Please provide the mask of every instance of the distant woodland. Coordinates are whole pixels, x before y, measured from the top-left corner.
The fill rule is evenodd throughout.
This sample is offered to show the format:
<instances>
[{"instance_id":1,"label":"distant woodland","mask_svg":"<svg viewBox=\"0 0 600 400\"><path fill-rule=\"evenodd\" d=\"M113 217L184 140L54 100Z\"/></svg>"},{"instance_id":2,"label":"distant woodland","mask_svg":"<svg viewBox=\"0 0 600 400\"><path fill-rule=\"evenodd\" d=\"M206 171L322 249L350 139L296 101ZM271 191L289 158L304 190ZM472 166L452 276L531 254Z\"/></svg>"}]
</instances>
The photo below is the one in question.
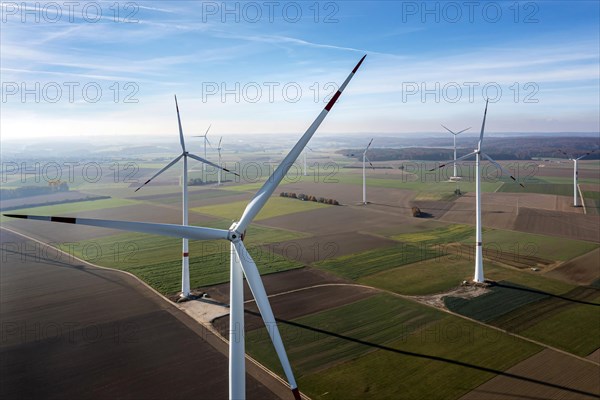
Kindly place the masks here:
<instances>
[{"instance_id":1,"label":"distant woodland","mask_svg":"<svg viewBox=\"0 0 600 400\"><path fill-rule=\"evenodd\" d=\"M496 160L530 160L540 158L568 158L564 153L578 156L597 149L599 145L599 139L593 138L577 137L573 138L567 137L549 138L533 137L493 138L484 139L483 151ZM368 156L371 161L415 160L438 161L453 160L453 149L448 147L452 145L451 136L445 144L441 139L429 140L424 140L423 147L381 148L374 147L369 149ZM473 151L476 146L477 139L472 137L465 138L462 143L459 136L457 147L457 157L465 155ZM362 161L362 149L344 149L337 152ZM589 155L586 159L600 159L600 150ZM436 148L436 146L443 146L447 148Z\"/></svg>"}]
</instances>

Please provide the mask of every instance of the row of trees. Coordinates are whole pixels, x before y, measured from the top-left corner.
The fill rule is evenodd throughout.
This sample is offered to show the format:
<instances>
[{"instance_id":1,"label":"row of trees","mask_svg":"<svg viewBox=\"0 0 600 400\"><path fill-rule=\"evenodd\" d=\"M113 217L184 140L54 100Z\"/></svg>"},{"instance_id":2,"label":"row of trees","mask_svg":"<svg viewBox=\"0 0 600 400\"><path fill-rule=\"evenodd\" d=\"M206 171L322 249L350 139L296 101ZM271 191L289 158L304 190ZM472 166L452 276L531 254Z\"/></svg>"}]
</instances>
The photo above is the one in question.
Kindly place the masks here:
<instances>
[{"instance_id":1,"label":"row of trees","mask_svg":"<svg viewBox=\"0 0 600 400\"><path fill-rule=\"evenodd\" d=\"M302 194L304 193L297 194L293 192L281 192L279 197L295 198L304 201L311 201L325 204L336 205L341 205L338 201L334 199L330 199L322 197L315 197L317 196Z\"/></svg>"},{"instance_id":2,"label":"row of trees","mask_svg":"<svg viewBox=\"0 0 600 400\"><path fill-rule=\"evenodd\" d=\"M12 189L0 189L0 198L4 200L27 197L50 194L57 192L65 192L69 191L69 187L67 182L58 182L55 184L49 184L49 186L25 186Z\"/></svg>"}]
</instances>

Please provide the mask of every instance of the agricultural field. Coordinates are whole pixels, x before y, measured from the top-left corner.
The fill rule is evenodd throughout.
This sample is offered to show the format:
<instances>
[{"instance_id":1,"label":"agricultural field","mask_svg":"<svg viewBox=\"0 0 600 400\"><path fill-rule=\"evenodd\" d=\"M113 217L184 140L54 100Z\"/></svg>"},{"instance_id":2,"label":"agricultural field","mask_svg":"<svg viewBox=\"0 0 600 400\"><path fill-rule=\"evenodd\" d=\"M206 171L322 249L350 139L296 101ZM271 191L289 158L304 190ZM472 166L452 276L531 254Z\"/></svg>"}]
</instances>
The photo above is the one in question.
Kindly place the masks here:
<instances>
[{"instance_id":1,"label":"agricultural field","mask_svg":"<svg viewBox=\"0 0 600 400\"><path fill-rule=\"evenodd\" d=\"M597 311L600 289L588 288L599 281L597 258L600 240L592 211L572 208L572 188L568 169L563 168L553 177L549 168L529 181L524 191L503 179L483 182L484 267L486 278L498 282L482 295L468 299L447 294L473 275L474 209L474 184L467 176L463 182L445 182L422 171L401 171L394 162L389 170L382 161L368 173L368 206L362 206L362 169L343 166L361 166L332 153L322 160L339 162L340 169L306 176L288 176L247 231L245 243L260 270L302 391L312 398L459 398L501 377L501 372L515 368L536 356L544 347L495 331L494 326L584 358L600 348ZM42 222L2 220L5 225L61 247L73 241L72 254L99 265L132 273L169 298L175 298L181 286L181 240L89 227L56 226ZM107 182L81 186L82 193L111 195L111 199L19 210L27 213L174 223L181 222L181 190L178 173L171 173L134 193L137 184ZM252 181L227 182L221 186L190 186L190 224L224 229L240 216L253 193L264 183L264 178ZM229 243L190 241L190 274L192 291L208 293L215 301L229 302ZM250 293L246 287L247 351L277 373L282 374ZM279 192L294 192L339 200L341 207L280 197ZM597 200L593 168L587 169L581 180L586 205ZM227 335L228 317L213 320L213 326L223 335ZM144 176L150 176L163 164L143 163ZM411 207L419 206L425 217L414 218ZM454 381L441 389L427 382ZM252 156L241 153L236 158L250 164ZM448 310L480 322L476 323L448 314ZM422 300L440 296L441 306ZM459 186L463 195L459 196L453 192ZM527 380L512 377L523 385Z\"/></svg>"},{"instance_id":2,"label":"agricultural field","mask_svg":"<svg viewBox=\"0 0 600 400\"><path fill-rule=\"evenodd\" d=\"M377 295L370 298L308 316L281 322L283 336L291 362L295 368L300 387L313 399L337 398L457 398L494 376L493 371L502 371L538 352L540 347L490 330L484 327L446 315L442 312L388 295ZM247 333L248 352L275 372L281 373L276 356L263 328ZM452 385L431 385L422 382L447 382L452 380Z\"/></svg>"},{"instance_id":3,"label":"agricultural field","mask_svg":"<svg viewBox=\"0 0 600 400\"><path fill-rule=\"evenodd\" d=\"M305 201L289 198L273 197L261 211L254 220L258 221L274 217L307 211L315 210L321 208L335 207L330 205L309 201ZM231 203L221 204L191 208L190 211L231 220L239 218L242 214L249 201L240 201Z\"/></svg>"}]
</instances>

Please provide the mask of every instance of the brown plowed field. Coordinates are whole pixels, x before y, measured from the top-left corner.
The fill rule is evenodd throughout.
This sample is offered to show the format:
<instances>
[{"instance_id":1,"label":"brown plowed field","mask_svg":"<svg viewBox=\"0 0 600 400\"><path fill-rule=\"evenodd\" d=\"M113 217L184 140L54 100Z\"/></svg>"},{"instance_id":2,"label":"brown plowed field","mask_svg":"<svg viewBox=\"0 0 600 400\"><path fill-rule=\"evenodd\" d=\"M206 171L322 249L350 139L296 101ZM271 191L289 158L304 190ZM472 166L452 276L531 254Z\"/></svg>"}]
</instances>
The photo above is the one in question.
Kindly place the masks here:
<instances>
[{"instance_id":1,"label":"brown plowed field","mask_svg":"<svg viewBox=\"0 0 600 400\"><path fill-rule=\"evenodd\" d=\"M289 229L310 233L317 235L340 234L344 232L373 232L377 233L391 230L396 234L410 231L411 225L422 224L425 220L408 216L398 215L369 206L340 206L323 208L311 211L280 216L260 221L260 224L276 228Z\"/></svg>"},{"instance_id":2,"label":"brown plowed field","mask_svg":"<svg viewBox=\"0 0 600 400\"><path fill-rule=\"evenodd\" d=\"M245 200L249 200L252 196L251 194L243 192L238 192L215 189L207 188L202 189L190 189L188 193L189 194L188 201L190 208L216 204L221 204ZM167 204L178 207L181 207L181 193L167 193L165 194L160 194L150 195L134 198L137 200L143 200L160 204Z\"/></svg>"},{"instance_id":3,"label":"brown plowed field","mask_svg":"<svg viewBox=\"0 0 600 400\"><path fill-rule=\"evenodd\" d=\"M287 321L304 316L324 311L328 309L346 305L371 296L377 292L374 290L360 287L348 286L325 286L323 287L308 288L300 291L287 293L269 298L270 303L276 318ZM264 324L258 313L259 312L254 301L245 304L245 309L252 313L246 313L245 325L246 331L263 328ZM225 316L217 319L213 323L216 329L223 335L227 335L229 328L229 317ZM285 329L285 325L279 324L279 329Z\"/></svg>"},{"instance_id":4,"label":"brown plowed field","mask_svg":"<svg viewBox=\"0 0 600 400\"><path fill-rule=\"evenodd\" d=\"M355 185L339 183L326 183L302 182L300 183L291 183L283 185L279 187L276 194L280 192L288 192L303 193L307 195L313 195L317 197L323 197L336 199L343 204L357 204L362 202L362 187L359 185ZM374 187L367 187L367 200L370 202L406 207L410 208L410 201L415 197L415 192L408 190Z\"/></svg>"},{"instance_id":5,"label":"brown plowed field","mask_svg":"<svg viewBox=\"0 0 600 400\"><path fill-rule=\"evenodd\" d=\"M8 227L17 230L37 239L47 242L75 242L123 233L123 231L95 227L81 226L76 226L65 224L53 224L43 221L35 221L11 220L2 223ZM182 212L175 208L146 204L140 204L82 212L65 213L64 215L85 218L95 218L117 220L181 224L182 218ZM204 224L215 220L215 218L194 213L190 213L189 218L190 224Z\"/></svg>"},{"instance_id":6,"label":"brown plowed field","mask_svg":"<svg viewBox=\"0 0 600 400\"><path fill-rule=\"evenodd\" d=\"M84 200L87 198L97 196L75 191L69 191L67 192L60 192L48 194L11 199L3 199L0 203L0 208L4 210L15 207L24 208L36 206L54 202L69 201Z\"/></svg>"},{"instance_id":7,"label":"brown plowed field","mask_svg":"<svg viewBox=\"0 0 600 400\"><path fill-rule=\"evenodd\" d=\"M565 206L567 197L562 196L527 194L520 194L518 214L516 206L506 204L511 196L506 197L505 194L495 193L482 196L482 219L484 227L513 230L530 233L564 237L576 240L582 240L596 242L600 242L600 216L582 214L584 210ZM455 202L451 209L440 218L441 221L473 225L475 221L474 215L475 211L474 194L468 194ZM539 204L546 209L524 207L523 204L536 204L537 199L542 200ZM561 207L569 211L560 211ZM558 200L553 207L551 203Z\"/></svg>"},{"instance_id":8,"label":"brown plowed field","mask_svg":"<svg viewBox=\"0 0 600 400\"><path fill-rule=\"evenodd\" d=\"M548 211L522 208L520 211L513 229L518 231L564 237L577 240L582 240L600 243L600 216ZM486 223L484 219L484 227Z\"/></svg>"},{"instance_id":9,"label":"brown plowed field","mask_svg":"<svg viewBox=\"0 0 600 400\"><path fill-rule=\"evenodd\" d=\"M482 196L482 219L484 227L491 227L499 229L513 229L514 223L516 219L516 208L511 205L501 204L489 204L489 196ZM469 193L456 200L452 206L440 219L442 221L454 223L473 225L475 222L475 197L474 193Z\"/></svg>"},{"instance_id":10,"label":"brown plowed field","mask_svg":"<svg viewBox=\"0 0 600 400\"><path fill-rule=\"evenodd\" d=\"M597 349L597 350L588 356L587 358L598 363L600 363L600 349Z\"/></svg>"},{"instance_id":11,"label":"brown plowed field","mask_svg":"<svg viewBox=\"0 0 600 400\"><path fill-rule=\"evenodd\" d=\"M590 252L567 262L547 273L548 276L581 285L589 285L600 278L600 247Z\"/></svg>"},{"instance_id":12,"label":"brown plowed field","mask_svg":"<svg viewBox=\"0 0 600 400\"><path fill-rule=\"evenodd\" d=\"M545 382L549 385L542 385L537 383L500 375L495 377L464 396L460 400L517 400L530 399L534 400L569 399L590 399L597 398L600 394L600 367L549 349L546 349L505 371L517 375Z\"/></svg>"},{"instance_id":13,"label":"brown plowed field","mask_svg":"<svg viewBox=\"0 0 600 400\"><path fill-rule=\"evenodd\" d=\"M584 183L586 184L580 184L580 187L582 191L590 191L599 192L600 190L600 184L590 184Z\"/></svg>"},{"instance_id":14,"label":"brown plowed field","mask_svg":"<svg viewBox=\"0 0 600 400\"><path fill-rule=\"evenodd\" d=\"M327 284L343 284L349 282L320 270L306 267L298 269L262 276L263 282L276 318L288 320L323 311L327 309L351 303L375 294L376 290L355 286L328 286L312 287ZM227 304L229 300L229 283L200 289L208 293L215 300ZM246 329L250 330L265 327L259 316L246 313ZM246 310L253 312L257 311L252 295L246 283L245 284L244 296L246 303ZM226 335L228 331L229 321L227 316L217 319L213 323L220 333Z\"/></svg>"},{"instance_id":15,"label":"brown plowed field","mask_svg":"<svg viewBox=\"0 0 600 400\"><path fill-rule=\"evenodd\" d=\"M0 265L0 292L2 331L0 346L0 399L226 399L228 394L227 348L225 344L182 312L169 305L136 279L119 272L96 268L77 262L59 262L42 258L24 260L6 253L4 243L8 241L31 249L32 241L1 229L2 253L3 261ZM248 397L255 399L274 399L279 398L255 379L248 376L247 385ZM281 387L273 378L263 373L263 378Z\"/></svg>"},{"instance_id":16,"label":"brown plowed field","mask_svg":"<svg viewBox=\"0 0 600 400\"><path fill-rule=\"evenodd\" d=\"M326 272L313 268L305 267L297 269L265 275L262 276L263 284L268 295L272 295L308 287L329 283L347 283L349 282ZM208 293L214 300L224 303L229 303L229 283L221 284L198 289ZM249 290L248 286L245 286L244 297L246 301L252 299L252 295Z\"/></svg>"}]
</instances>

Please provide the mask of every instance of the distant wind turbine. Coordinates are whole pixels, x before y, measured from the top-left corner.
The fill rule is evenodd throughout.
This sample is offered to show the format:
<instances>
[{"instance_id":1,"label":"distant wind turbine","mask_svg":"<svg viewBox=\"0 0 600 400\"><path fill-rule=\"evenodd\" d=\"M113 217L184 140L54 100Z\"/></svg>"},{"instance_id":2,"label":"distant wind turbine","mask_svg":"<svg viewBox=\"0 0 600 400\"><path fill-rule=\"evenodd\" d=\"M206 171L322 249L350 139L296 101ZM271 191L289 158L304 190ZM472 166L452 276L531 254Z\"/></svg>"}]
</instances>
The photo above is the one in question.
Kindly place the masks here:
<instances>
[{"instance_id":1,"label":"distant wind turbine","mask_svg":"<svg viewBox=\"0 0 600 400\"><path fill-rule=\"evenodd\" d=\"M227 230L203 227L168 224L48 216L5 214L6 217L85 225L198 240L230 240L231 253L230 266L230 318L229 343L229 399L245 399L245 355L244 326L244 289L243 280L244 274L275 349L295 399L300 400L301 398L288 357L257 266L243 244L246 229L262 209L274 192L336 102L366 57L366 54L360 60L332 98L279 165L247 205L238 222L234 222ZM185 152L176 159L187 155L195 159L196 157ZM180 129L180 137L183 137Z\"/></svg>"},{"instance_id":2,"label":"distant wind turbine","mask_svg":"<svg viewBox=\"0 0 600 400\"><path fill-rule=\"evenodd\" d=\"M567 156L574 164L573 181L573 207L579 207L578 196L578 161L591 154L595 152L596 150L586 153L578 157L575 157L561 150L560 152Z\"/></svg>"},{"instance_id":3,"label":"distant wind turbine","mask_svg":"<svg viewBox=\"0 0 600 400\"><path fill-rule=\"evenodd\" d=\"M475 251L475 269L473 281L479 283L485 282L483 268L482 245L482 233L481 210L481 182L479 165L480 167L481 155L505 173L509 175L511 179L523 187L525 186L520 183L503 167L486 154L481 151L481 147L483 139L488 105L488 101L487 99L477 149L470 153L455 160L455 162L462 160L475 155L476 202L476 228ZM447 163L430 170L431 171L444 167Z\"/></svg>"},{"instance_id":4,"label":"distant wind turbine","mask_svg":"<svg viewBox=\"0 0 600 400\"><path fill-rule=\"evenodd\" d=\"M188 157L194 159L203 163L203 167L206 164L218 168L220 174L221 169L232 172L224 168L207 160L190 153L186 150L179 110L176 95L175 102L176 106L179 130L180 141L182 153L143 184L135 190L136 192L179 161L183 157L183 180L182 189L183 193L182 198L183 225L188 226ZM189 252L188 239L183 237L182 256L182 279L181 298L188 298L190 294L189 263Z\"/></svg>"},{"instance_id":5,"label":"distant wind turbine","mask_svg":"<svg viewBox=\"0 0 600 400\"><path fill-rule=\"evenodd\" d=\"M303 153L303 165L304 163L303 170L303 175L306 176L307 176L308 172L307 171L307 152L308 150L313 151L309 146L306 146L306 148Z\"/></svg>"},{"instance_id":6,"label":"distant wind turbine","mask_svg":"<svg viewBox=\"0 0 600 400\"><path fill-rule=\"evenodd\" d=\"M363 153L363 204L367 206L366 191L366 162L368 161L372 169L374 170L374 167L370 160L366 157L367 152L373 141L373 139L371 139L371 140L365 149Z\"/></svg>"},{"instance_id":7,"label":"distant wind turbine","mask_svg":"<svg viewBox=\"0 0 600 400\"><path fill-rule=\"evenodd\" d=\"M212 146L209 141L207 136L212 124L207 128L207 129L204 135L197 135L192 137L198 137L203 138L204 146L204 158L207 158L207 144L212 147ZM203 176L203 180L205 180L206 170L206 168L204 164L202 167Z\"/></svg>"},{"instance_id":8,"label":"distant wind turbine","mask_svg":"<svg viewBox=\"0 0 600 400\"><path fill-rule=\"evenodd\" d=\"M452 178L456 178L454 179L460 178L457 174L457 167L456 160L457 156L456 137L457 135L466 131L471 128L470 127L462 130L458 132L454 132L442 124L441 126L453 135L453 143L454 153L453 174Z\"/></svg>"},{"instance_id":9,"label":"distant wind turbine","mask_svg":"<svg viewBox=\"0 0 600 400\"><path fill-rule=\"evenodd\" d=\"M217 186L220 186L221 184L221 177L222 157L221 153L222 147L221 148L222 141L222 136L221 136L219 141L217 149L218 153L218 162L219 168L217 171L218 174L217 179Z\"/></svg>"}]
</instances>

